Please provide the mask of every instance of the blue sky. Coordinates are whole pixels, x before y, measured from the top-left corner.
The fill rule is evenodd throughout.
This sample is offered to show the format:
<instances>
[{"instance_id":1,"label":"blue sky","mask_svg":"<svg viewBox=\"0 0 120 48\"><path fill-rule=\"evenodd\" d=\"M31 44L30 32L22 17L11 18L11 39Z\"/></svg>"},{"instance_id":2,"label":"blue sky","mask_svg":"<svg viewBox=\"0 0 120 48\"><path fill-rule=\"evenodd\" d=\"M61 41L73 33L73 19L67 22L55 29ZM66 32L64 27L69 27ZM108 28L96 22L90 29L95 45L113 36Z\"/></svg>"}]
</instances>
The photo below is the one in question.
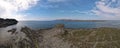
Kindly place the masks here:
<instances>
[{"instance_id":1,"label":"blue sky","mask_svg":"<svg viewBox=\"0 0 120 48\"><path fill-rule=\"evenodd\" d=\"M87 19L85 20L92 19L98 19L98 16L92 15L90 11L91 10L94 8L96 0L70 0L54 2L50 1L52 2L46 0L43 0L39 1L37 5L26 11L25 12L25 13L29 13L30 16L39 17L43 18L47 18L49 21L49 19L51 20L54 19L52 20L57 19Z\"/></svg>"},{"instance_id":2,"label":"blue sky","mask_svg":"<svg viewBox=\"0 0 120 48\"><path fill-rule=\"evenodd\" d=\"M18 20L49 20L64 19L68 19L83 20L119 20L120 18L120 0L10 0L12 1L8 0L0 0L0 17L5 18L14 18Z\"/></svg>"}]
</instances>

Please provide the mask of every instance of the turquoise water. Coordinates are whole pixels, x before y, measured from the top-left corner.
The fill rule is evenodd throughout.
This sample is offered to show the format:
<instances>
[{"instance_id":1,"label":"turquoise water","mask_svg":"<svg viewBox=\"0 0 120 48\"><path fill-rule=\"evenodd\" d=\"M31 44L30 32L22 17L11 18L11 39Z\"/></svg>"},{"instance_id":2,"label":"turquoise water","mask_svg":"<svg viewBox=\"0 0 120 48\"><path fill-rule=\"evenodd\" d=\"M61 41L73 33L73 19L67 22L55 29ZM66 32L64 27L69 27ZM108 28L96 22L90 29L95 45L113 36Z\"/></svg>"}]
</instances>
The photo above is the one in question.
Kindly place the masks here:
<instances>
[{"instance_id":1,"label":"turquoise water","mask_svg":"<svg viewBox=\"0 0 120 48\"><path fill-rule=\"evenodd\" d=\"M57 24L64 24L65 26L65 28L93 28L106 27L119 28L120 28L120 21L118 20L108 20L110 21L98 22L82 22L68 21L21 21L17 24L21 24L28 27L35 29L41 29L48 28L52 28Z\"/></svg>"}]
</instances>

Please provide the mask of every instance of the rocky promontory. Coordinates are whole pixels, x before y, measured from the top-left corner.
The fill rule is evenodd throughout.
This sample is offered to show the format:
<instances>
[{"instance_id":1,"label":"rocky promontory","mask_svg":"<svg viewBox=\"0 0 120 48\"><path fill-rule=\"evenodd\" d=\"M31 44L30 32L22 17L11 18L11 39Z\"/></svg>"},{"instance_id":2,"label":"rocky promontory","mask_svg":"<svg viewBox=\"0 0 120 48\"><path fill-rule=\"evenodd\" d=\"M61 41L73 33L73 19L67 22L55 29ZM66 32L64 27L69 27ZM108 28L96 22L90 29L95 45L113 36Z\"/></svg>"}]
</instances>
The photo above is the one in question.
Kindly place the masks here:
<instances>
[{"instance_id":1,"label":"rocky promontory","mask_svg":"<svg viewBox=\"0 0 120 48\"><path fill-rule=\"evenodd\" d=\"M8 26L17 24L19 22L15 19L6 19L0 18L0 27L7 27Z\"/></svg>"}]
</instances>

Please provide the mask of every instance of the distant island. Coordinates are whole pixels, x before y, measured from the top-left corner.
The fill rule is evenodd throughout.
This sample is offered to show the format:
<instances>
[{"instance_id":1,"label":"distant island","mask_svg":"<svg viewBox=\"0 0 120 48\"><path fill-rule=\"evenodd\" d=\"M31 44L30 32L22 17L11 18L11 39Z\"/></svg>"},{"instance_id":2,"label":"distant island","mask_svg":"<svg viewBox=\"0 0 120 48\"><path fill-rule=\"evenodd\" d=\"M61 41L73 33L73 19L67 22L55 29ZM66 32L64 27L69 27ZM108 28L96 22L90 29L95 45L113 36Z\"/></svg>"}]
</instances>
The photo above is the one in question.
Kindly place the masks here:
<instances>
[{"instance_id":1,"label":"distant island","mask_svg":"<svg viewBox=\"0 0 120 48\"><path fill-rule=\"evenodd\" d=\"M8 26L17 24L19 22L15 19L6 19L0 18L0 27L7 27Z\"/></svg>"},{"instance_id":2,"label":"distant island","mask_svg":"<svg viewBox=\"0 0 120 48\"><path fill-rule=\"evenodd\" d=\"M56 20L63 21L70 21L81 22L103 22L107 20L79 20L67 19L58 19Z\"/></svg>"}]
</instances>

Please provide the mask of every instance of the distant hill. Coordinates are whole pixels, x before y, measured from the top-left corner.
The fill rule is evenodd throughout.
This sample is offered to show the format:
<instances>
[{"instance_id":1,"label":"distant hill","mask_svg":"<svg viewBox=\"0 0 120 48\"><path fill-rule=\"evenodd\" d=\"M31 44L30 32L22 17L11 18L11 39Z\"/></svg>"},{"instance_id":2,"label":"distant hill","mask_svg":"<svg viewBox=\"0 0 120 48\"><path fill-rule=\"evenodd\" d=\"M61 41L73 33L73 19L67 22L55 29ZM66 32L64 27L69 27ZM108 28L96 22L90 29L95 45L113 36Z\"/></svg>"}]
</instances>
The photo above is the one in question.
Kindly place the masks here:
<instances>
[{"instance_id":1,"label":"distant hill","mask_svg":"<svg viewBox=\"0 0 120 48\"><path fill-rule=\"evenodd\" d=\"M107 20L79 20L67 19L57 19L60 21L70 21L81 22L102 22Z\"/></svg>"},{"instance_id":2,"label":"distant hill","mask_svg":"<svg viewBox=\"0 0 120 48\"><path fill-rule=\"evenodd\" d=\"M7 27L8 26L17 24L19 22L15 19L6 19L0 18L0 27Z\"/></svg>"}]
</instances>

